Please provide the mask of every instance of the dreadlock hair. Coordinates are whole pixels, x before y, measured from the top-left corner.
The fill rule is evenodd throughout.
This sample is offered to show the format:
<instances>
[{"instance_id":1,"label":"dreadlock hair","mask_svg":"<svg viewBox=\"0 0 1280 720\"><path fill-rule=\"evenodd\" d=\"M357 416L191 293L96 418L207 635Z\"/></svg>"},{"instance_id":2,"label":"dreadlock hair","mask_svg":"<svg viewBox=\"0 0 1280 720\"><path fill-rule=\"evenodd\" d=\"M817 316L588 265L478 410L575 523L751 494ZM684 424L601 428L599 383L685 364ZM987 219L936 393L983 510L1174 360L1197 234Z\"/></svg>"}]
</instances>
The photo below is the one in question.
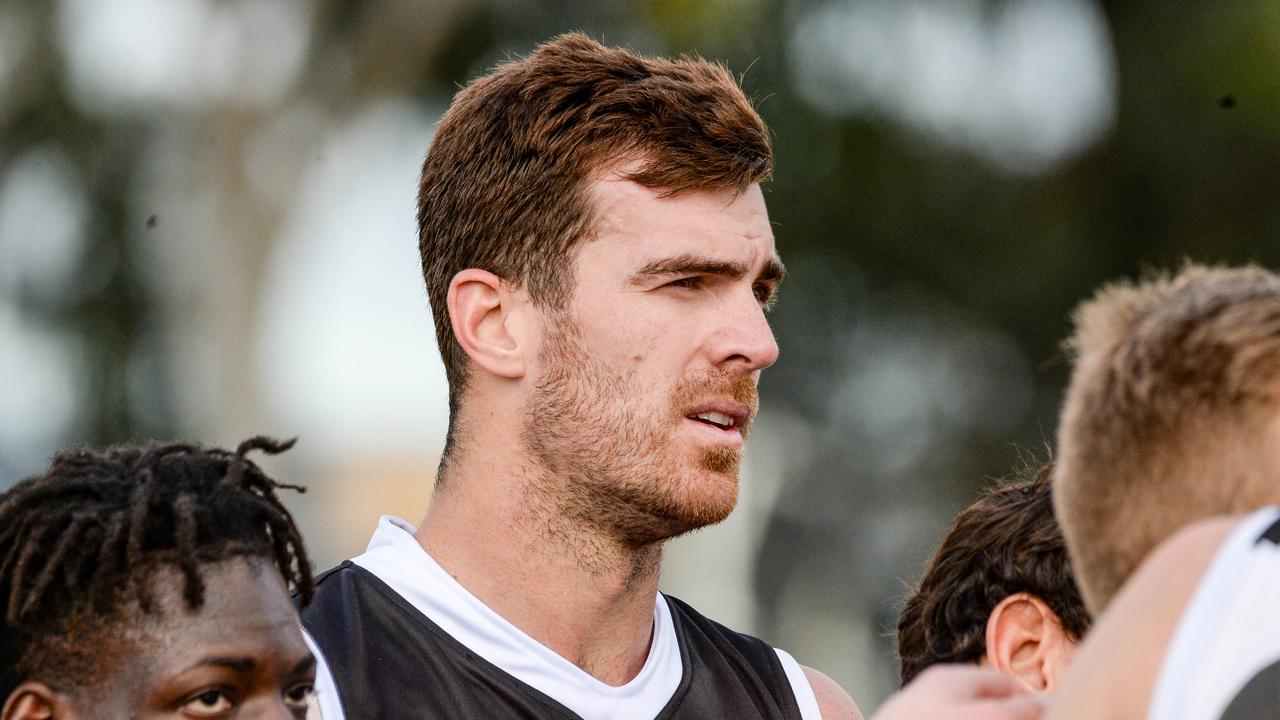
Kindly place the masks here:
<instances>
[{"instance_id":1,"label":"dreadlock hair","mask_svg":"<svg viewBox=\"0 0 1280 720\"><path fill-rule=\"evenodd\" d=\"M58 452L46 474L24 480L0 496L0 702L23 681L35 677L65 690L91 681L95 633L116 628L134 606L144 614L152 613L151 580L158 567L175 567L181 573L183 600L192 611L204 603L202 566L237 557L268 558L305 605L314 594L311 568L297 526L275 492L282 488L305 492L300 486L277 483L245 456L254 449L276 455L295 444L258 436L242 442L234 452L181 443L114 447L102 453L78 450Z\"/></svg>"}]
</instances>

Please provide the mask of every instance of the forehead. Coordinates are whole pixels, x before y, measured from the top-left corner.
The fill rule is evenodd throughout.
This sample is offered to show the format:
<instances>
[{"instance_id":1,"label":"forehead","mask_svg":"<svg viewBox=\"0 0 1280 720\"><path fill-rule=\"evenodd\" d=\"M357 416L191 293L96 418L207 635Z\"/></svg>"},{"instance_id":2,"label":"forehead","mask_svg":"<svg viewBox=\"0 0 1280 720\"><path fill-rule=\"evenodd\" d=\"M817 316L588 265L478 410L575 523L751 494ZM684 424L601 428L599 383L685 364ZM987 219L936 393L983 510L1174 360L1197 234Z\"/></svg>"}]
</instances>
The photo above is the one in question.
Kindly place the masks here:
<instances>
[{"instance_id":1,"label":"forehead","mask_svg":"<svg viewBox=\"0 0 1280 720\"><path fill-rule=\"evenodd\" d=\"M664 198L660 192L615 176L595 181L591 190L595 208L594 239L583 245L579 259L589 265L617 265L622 269L667 255L694 253L711 258L742 262L754 267L761 267L776 255L774 239L762 193L757 183L740 193L732 189L691 191Z\"/></svg>"},{"instance_id":2,"label":"forehead","mask_svg":"<svg viewBox=\"0 0 1280 720\"><path fill-rule=\"evenodd\" d=\"M173 666L184 666L210 655L253 657L270 660L305 657L307 649L301 635L296 614L281 578L271 562L256 558L235 558L201 566L205 590L203 604L197 609L189 608L183 596L184 577L174 568L163 568L154 574L150 585L157 608L142 620L147 635L160 638L164 642L143 644L144 651L151 656L157 670Z\"/></svg>"}]
</instances>

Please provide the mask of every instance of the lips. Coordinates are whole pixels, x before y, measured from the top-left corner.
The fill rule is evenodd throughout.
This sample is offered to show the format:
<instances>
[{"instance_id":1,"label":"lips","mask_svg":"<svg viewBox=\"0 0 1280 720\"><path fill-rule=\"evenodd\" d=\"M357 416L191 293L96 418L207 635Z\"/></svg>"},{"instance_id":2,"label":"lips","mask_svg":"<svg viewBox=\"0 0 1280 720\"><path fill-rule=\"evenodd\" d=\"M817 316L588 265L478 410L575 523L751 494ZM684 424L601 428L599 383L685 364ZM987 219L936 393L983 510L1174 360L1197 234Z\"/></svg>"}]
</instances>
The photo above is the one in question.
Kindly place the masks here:
<instances>
[{"instance_id":1,"label":"lips","mask_svg":"<svg viewBox=\"0 0 1280 720\"><path fill-rule=\"evenodd\" d=\"M696 414L693 419L714 425L723 429L731 429L736 426L737 422L735 418L729 415L715 411Z\"/></svg>"},{"instance_id":2,"label":"lips","mask_svg":"<svg viewBox=\"0 0 1280 720\"><path fill-rule=\"evenodd\" d=\"M684 416L688 419L725 431L740 430L749 417L750 410L748 406L732 401L719 401L700 405Z\"/></svg>"}]
</instances>

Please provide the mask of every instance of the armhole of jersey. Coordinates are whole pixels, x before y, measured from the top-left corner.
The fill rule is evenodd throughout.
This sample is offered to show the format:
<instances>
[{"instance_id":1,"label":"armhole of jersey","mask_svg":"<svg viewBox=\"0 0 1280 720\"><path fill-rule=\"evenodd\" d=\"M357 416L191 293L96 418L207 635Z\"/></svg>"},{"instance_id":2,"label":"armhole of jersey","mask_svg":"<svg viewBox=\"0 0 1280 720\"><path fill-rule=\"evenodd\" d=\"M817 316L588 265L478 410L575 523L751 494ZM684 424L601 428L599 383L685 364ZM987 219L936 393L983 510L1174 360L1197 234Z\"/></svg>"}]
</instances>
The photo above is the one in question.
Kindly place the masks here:
<instances>
[{"instance_id":1,"label":"armhole of jersey","mask_svg":"<svg viewBox=\"0 0 1280 720\"><path fill-rule=\"evenodd\" d=\"M821 714L816 696L808 679L799 663L787 652L778 648L774 648L787 677L799 708L802 720L822 720Z\"/></svg>"},{"instance_id":2,"label":"armhole of jersey","mask_svg":"<svg viewBox=\"0 0 1280 720\"><path fill-rule=\"evenodd\" d=\"M316 660L314 692L312 699L308 704L307 720L345 720L337 689L330 669L321 651L309 633L303 628L303 636L305 641Z\"/></svg>"}]
</instances>

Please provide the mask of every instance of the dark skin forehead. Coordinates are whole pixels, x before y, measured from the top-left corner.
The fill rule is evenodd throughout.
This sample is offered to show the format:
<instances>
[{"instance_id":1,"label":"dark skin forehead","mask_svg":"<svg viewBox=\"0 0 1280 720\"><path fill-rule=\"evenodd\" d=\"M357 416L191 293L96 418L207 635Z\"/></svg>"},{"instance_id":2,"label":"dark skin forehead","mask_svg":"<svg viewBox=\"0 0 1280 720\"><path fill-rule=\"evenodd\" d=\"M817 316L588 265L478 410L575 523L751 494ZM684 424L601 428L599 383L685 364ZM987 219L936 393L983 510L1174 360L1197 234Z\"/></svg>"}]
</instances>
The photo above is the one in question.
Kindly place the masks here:
<instances>
[{"instance_id":1,"label":"dark skin forehead","mask_svg":"<svg viewBox=\"0 0 1280 720\"><path fill-rule=\"evenodd\" d=\"M87 718L179 718L182 703L204 688L228 687L241 702L278 701L282 692L301 683L311 684L314 673L314 660L303 639L297 617L278 572L268 560L255 558L234 558L202 566L206 600L200 609L190 610L182 595L182 575L173 567L157 570L150 582L155 607L150 615L135 610L126 617L135 626L122 629L121 642L106 661L111 669L101 673L97 688L75 693L77 715Z\"/></svg>"}]
</instances>

